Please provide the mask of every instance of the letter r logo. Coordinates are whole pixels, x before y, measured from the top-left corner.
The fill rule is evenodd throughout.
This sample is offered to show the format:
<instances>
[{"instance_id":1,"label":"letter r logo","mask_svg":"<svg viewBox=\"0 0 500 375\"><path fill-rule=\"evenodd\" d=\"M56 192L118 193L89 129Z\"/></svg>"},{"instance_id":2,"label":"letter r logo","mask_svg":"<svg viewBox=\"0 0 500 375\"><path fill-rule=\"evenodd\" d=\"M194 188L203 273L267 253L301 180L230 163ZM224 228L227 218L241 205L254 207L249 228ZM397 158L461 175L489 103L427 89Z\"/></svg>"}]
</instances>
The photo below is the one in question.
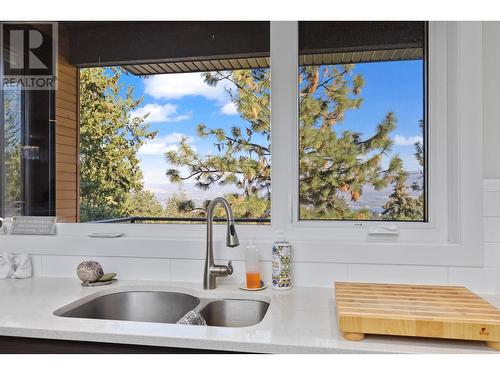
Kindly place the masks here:
<instances>
[{"instance_id":1,"label":"letter r logo","mask_svg":"<svg viewBox=\"0 0 500 375\"><path fill-rule=\"evenodd\" d=\"M25 45L25 36L26 34L24 30L10 30L10 49L9 64L11 69L24 69L24 57L23 53ZM47 69L47 67L36 55L33 51L40 47L43 42L43 36L40 31L31 29L27 31L28 41L28 69Z\"/></svg>"}]
</instances>

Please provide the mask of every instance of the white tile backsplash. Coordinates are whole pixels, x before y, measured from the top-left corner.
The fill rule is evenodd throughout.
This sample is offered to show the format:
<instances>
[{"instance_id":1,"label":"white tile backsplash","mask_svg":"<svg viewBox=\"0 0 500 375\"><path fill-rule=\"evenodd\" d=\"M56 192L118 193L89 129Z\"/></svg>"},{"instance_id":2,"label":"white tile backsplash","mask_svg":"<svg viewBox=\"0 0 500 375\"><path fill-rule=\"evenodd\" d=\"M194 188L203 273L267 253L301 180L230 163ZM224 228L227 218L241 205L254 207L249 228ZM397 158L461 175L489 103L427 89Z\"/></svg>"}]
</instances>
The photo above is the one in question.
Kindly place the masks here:
<instances>
[{"instance_id":1,"label":"white tile backsplash","mask_svg":"<svg viewBox=\"0 0 500 375\"><path fill-rule=\"evenodd\" d=\"M42 272L42 276L59 277L76 277L76 271L78 264L84 260L94 260L99 262L102 266L105 273L114 272L118 274L120 278L125 279L158 280L170 280L170 259L158 258L136 258L114 257L92 257L62 256L43 256L41 264Z\"/></svg>"},{"instance_id":2,"label":"white tile backsplash","mask_svg":"<svg viewBox=\"0 0 500 375\"><path fill-rule=\"evenodd\" d=\"M486 217L497 217L499 212L500 212L500 192L496 192L486 191L484 192L483 207L483 216Z\"/></svg>"},{"instance_id":3,"label":"white tile backsplash","mask_svg":"<svg viewBox=\"0 0 500 375\"><path fill-rule=\"evenodd\" d=\"M487 267L493 267L500 268L500 243L490 243L486 242L484 245L484 266Z\"/></svg>"},{"instance_id":4,"label":"white tile backsplash","mask_svg":"<svg viewBox=\"0 0 500 375\"><path fill-rule=\"evenodd\" d=\"M473 290L481 291L489 293L500 293L500 268L489 268L485 267L481 268L477 267L451 267L449 275L450 284L457 285L461 285Z\"/></svg>"},{"instance_id":5,"label":"white tile backsplash","mask_svg":"<svg viewBox=\"0 0 500 375\"><path fill-rule=\"evenodd\" d=\"M500 215L499 213L498 217L485 217L483 221L484 225L484 241L487 242L491 242L500 243Z\"/></svg>"},{"instance_id":6,"label":"white tile backsplash","mask_svg":"<svg viewBox=\"0 0 500 375\"><path fill-rule=\"evenodd\" d=\"M134 280L134 279L153 280L170 280L170 259L160 258L133 258L105 257L99 260L105 272L116 272L120 278Z\"/></svg>"},{"instance_id":7,"label":"white tile backsplash","mask_svg":"<svg viewBox=\"0 0 500 375\"><path fill-rule=\"evenodd\" d=\"M332 286L335 281L348 281L347 264L325 263L294 263L292 271L292 279L294 285L307 286L320 286L325 287Z\"/></svg>"},{"instance_id":8,"label":"white tile backsplash","mask_svg":"<svg viewBox=\"0 0 500 375\"><path fill-rule=\"evenodd\" d=\"M43 255L42 258L41 265L42 275L50 277L76 277L76 270L79 263L84 260L98 260L95 258L86 258L74 256L51 256Z\"/></svg>"},{"instance_id":9,"label":"white tile backsplash","mask_svg":"<svg viewBox=\"0 0 500 375\"><path fill-rule=\"evenodd\" d=\"M399 283L422 284L429 284L448 285L448 267L434 266L387 265L348 264L348 273L349 281L384 283Z\"/></svg>"},{"instance_id":10,"label":"white tile backsplash","mask_svg":"<svg viewBox=\"0 0 500 375\"><path fill-rule=\"evenodd\" d=\"M184 281L194 281L198 280L201 282L203 278L204 262L203 260L193 259L171 259L170 270L171 280Z\"/></svg>"},{"instance_id":11,"label":"white tile backsplash","mask_svg":"<svg viewBox=\"0 0 500 375\"><path fill-rule=\"evenodd\" d=\"M32 255L31 257L32 263L33 276L38 276L42 275L42 256L40 255Z\"/></svg>"}]
</instances>

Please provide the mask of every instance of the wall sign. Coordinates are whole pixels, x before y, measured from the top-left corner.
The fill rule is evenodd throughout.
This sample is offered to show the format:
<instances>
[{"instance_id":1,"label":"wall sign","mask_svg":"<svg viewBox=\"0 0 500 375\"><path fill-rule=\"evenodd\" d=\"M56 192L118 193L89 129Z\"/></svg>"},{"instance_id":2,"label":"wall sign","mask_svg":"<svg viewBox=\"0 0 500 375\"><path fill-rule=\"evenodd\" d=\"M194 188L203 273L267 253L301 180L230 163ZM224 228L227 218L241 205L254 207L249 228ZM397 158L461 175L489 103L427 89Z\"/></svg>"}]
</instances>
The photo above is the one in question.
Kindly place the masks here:
<instances>
[{"instance_id":1,"label":"wall sign","mask_svg":"<svg viewBox=\"0 0 500 375\"><path fill-rule=\"evenodd\" d=\"M40 235L54 235L56 230L56 224L57 218L54 216L17 216L12 218L13 219L10 231L10 234L17 234Z\"/></svg>"}]
</instances>

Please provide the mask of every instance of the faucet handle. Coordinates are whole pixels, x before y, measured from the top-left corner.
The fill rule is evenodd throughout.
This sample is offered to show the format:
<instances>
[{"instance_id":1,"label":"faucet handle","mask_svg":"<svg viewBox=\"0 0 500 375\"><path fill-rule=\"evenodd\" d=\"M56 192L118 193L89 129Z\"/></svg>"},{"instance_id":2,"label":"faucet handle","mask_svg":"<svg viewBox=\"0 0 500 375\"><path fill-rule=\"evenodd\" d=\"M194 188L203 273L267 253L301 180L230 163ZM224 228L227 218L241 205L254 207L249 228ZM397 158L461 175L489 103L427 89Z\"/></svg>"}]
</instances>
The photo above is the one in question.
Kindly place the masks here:
<instances>
[{"instance_id":1,"label":"faucet handle","mask_svg":"<svg viewBox=\"0 0 500 375\"><path fill-rule=\"evenodd\" d=\"M214 265L210 267L210 274L217 277L225 277L231 275L232 275L233 271L232 261L229 261L227 265Z\"/></svg>"}]
</instances>

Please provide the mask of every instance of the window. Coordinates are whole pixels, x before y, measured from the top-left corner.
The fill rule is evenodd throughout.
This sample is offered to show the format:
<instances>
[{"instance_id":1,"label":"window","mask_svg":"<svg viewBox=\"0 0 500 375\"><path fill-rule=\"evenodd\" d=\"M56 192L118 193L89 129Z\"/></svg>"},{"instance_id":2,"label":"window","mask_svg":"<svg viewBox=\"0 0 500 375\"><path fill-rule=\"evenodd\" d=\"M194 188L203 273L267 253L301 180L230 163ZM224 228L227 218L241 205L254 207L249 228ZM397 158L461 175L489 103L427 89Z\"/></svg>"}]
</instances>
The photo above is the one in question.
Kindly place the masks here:
<instances>
[{"instance_id":1,"label":"window","mask_svg":"<svg viewBox=\"0 0 500 375\"><path fill-rule=\"evenodd\" d=\"M25 71L9 71L10 67L19 65L40 75L41 63L28 47L37 43L17 43L39 33L45 44L36 51L46 68L54 68L57 78L56 90L33 90L2 82L0 117L0 173L0 215L57 215L60 222L151 223L195 223L204 221L206 205L214 197L223 196L231 203L237 222L269 224L271 215L270 97L270 69L269 22L60 22L59 40L42 24L0 24L3 30L2 77L27 75ZM12 40L23 47L17 51L9 44ZM34 60L34 68L26 62Z\"/></svg>"},{"instance_id":2,"label":"window","mask_svg":"<svg viewBox=\"0 0 500 375\"><path fill-rule=\"evenodd\" d=\"M71 37L78 41L79 48L72 51L73 64L79 65L79 118L78 221L83 222L122 223L196 223L204 221L206 205L214 197L223 196L230 202L236 219L241 223L269 223L271 215L270 94L269 22L141 22L135 23L98 23L88 30L79 23L68 25ZM133 51L123 40L135 44ZM107 42L98 36L106 34ZM218 210L216 216L222 215L224 210Z\"/></svg>"},{"instance_id":3,"label":"window","mask_svg":"<svg viewBox=\"0 0 500 375\"><path fill-rule=\"evenodd\" d=\"M45 63L52 51L50 43L45 43L51 39L50 29L43 25L32 26L25 24L0 24L3 32L0 48L2 48L0 67L1 84L0 98L0 217L21 215L48 216L55 215L54 198L55 192L54 183L55 151L53 146L54 138L54 129L51 122L53 118L54 92L47 89L26 89L22 83L2 77L28 77L37 70L27 64L33 53L28 48L30 43L21 43L21 47L12 44L10 33L19 33L26 37L35 33L44 41L36 52ZM18 66L13 61L26 63Z\"/></svg>"},{"instance_id":4,"label":"window","mask_svg":"<svg viewBox=\"0 0 500 375\"><path fill-rule=\"evenodd\" d=\"M200 68L187 60L182 63L142 64L104 68L85 68L80 71L80 221L171 223L195 223L204 220L206 204L216 196L223 196L230 202L236 218L242 223L269 223L271 186L270 173L270 78L269 59L265 57L232 60L214 59L200 63ZM205 71L205 66L220 66L219 70ZM191 72L176 72L180 65Z\"/></svg>"},{"instance_id":5,"label":"window","mask_svg":"<svg viewBox=\"0 0 500 375\"><path fill-rule=\"evenodd\" d=\"M329 220L427 221L426 192L427 186L426 125L426 26L424 22L299 22L299 29L299 214L299 220Z\"/></svg>"}]
</instances>

